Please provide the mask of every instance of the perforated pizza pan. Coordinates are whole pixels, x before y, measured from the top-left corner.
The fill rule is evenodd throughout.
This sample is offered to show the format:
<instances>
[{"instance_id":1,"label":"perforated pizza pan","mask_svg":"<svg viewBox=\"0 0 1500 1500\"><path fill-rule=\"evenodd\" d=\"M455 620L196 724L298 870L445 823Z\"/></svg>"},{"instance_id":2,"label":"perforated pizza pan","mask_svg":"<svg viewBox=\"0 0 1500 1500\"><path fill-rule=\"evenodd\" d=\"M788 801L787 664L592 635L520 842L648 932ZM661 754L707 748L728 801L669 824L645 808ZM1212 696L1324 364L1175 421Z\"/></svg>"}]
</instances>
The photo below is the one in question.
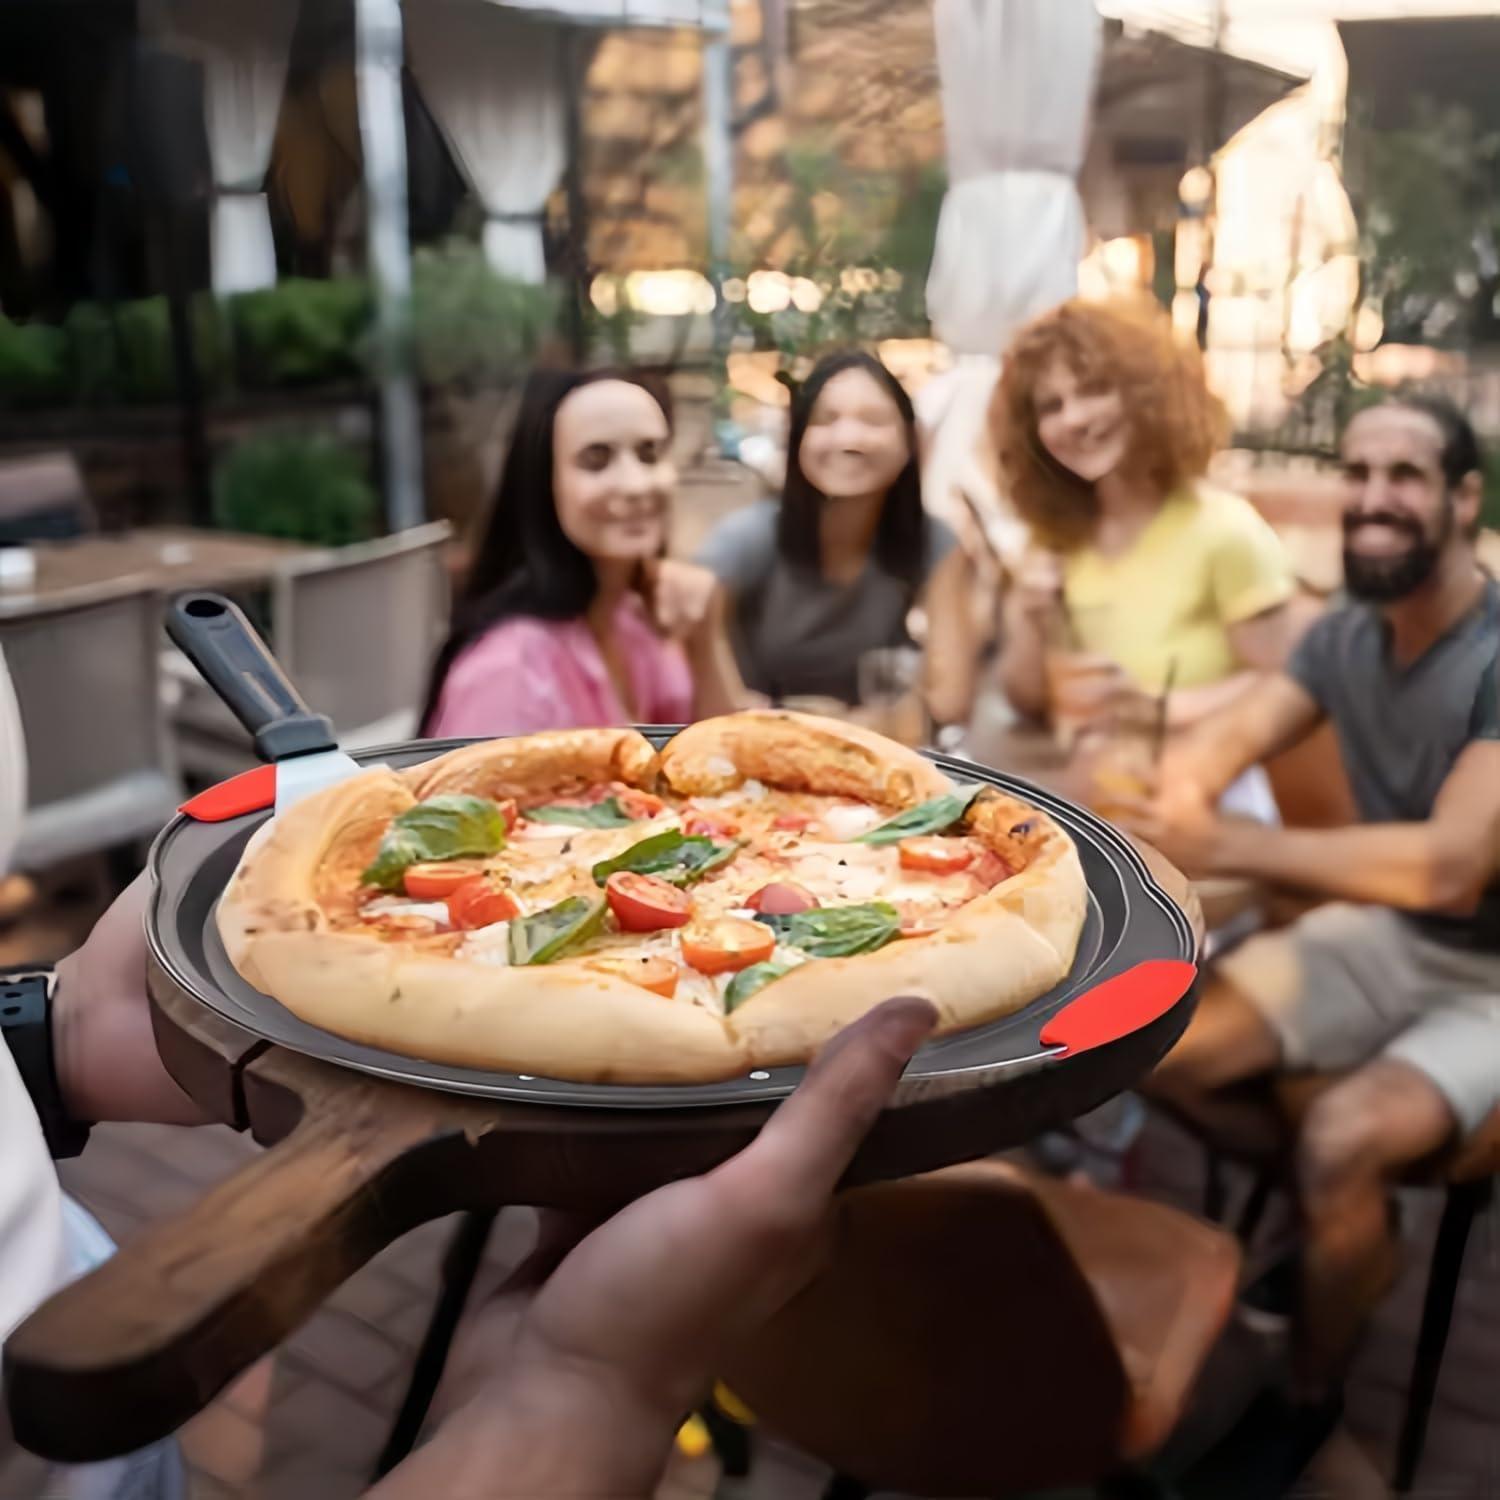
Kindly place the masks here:
<instances>
[{"instance_id":1,"label":"perforated pizza pan","mask_svg":"<svg viewBox=\"0 0 1500 1500\"><path fill-rule=\"evenodd\" d=\"M155 959L181 987L240 1028L284 1047L359 1071L429 1088L525 1103L619 1109L697 1108L774 1101L793 1091L804 1070L784 1067L714 1084L651 1086L589 1084L450 1066L364 1046L312 1026L242 980L229 962L217 932L216 905L251 835L270 813L256 812L221 823L199 822L180 814L158 837L150 858L155 887L147 934ZM1151 877L1137 854L1121 836L1089 812L1028 782L948 756L928 756L955 780L987 783L1049 813L1074 838L1085 872L1089 896L1085 924L1071 971L1059 985L1015 1014L928 1044L908 1067L907 1077L936 1077L1009 1067L1019 1072L1070 1065L1039 1041L1046 1021L1085 991L1150 959L1194 959L1194 938L1187 919ZM442 740L400 744L355 755L362 764L413 765L473 740ZM671 727L644 726L642 732L659 747L677 731Z\"/></svg>"}]
</instances>

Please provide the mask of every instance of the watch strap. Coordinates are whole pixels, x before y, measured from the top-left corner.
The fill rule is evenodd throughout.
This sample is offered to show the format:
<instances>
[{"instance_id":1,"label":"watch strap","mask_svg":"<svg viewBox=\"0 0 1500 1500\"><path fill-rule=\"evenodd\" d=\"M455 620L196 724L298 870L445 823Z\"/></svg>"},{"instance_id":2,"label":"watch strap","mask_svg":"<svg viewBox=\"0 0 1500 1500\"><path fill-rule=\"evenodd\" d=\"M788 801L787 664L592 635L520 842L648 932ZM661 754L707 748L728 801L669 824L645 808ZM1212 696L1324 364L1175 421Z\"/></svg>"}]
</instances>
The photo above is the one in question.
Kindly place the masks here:
<instances>
[{"instance_id":1,"label":"watch strap","mask_svg":"<svg viewBox=\"0 0 1500 1500\"><path fill-rule=\"evenodd\" d=\"M64 1103L56 1070L52 1023L52 999L56 978L54 970L34 967L20 972L0 973L0 1029L40 1121L50 1153L55 1160L78 1156L89 1138L90 1126L71 1117Z\"/></svg>"}]
</instances>

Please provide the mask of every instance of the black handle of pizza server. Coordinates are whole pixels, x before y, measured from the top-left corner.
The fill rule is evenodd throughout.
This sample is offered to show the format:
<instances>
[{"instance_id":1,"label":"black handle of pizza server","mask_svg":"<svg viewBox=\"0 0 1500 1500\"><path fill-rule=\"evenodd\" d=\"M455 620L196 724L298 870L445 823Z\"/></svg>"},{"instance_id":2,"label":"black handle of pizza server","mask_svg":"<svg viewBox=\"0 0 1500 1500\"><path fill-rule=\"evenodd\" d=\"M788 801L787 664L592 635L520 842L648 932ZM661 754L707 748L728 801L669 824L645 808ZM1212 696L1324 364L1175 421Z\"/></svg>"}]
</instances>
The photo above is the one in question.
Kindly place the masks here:
<instances>
[{"instance_id":1,"label":"black handle of pizza server","mask_svg":"<svg viewBox=\"0 0 1500 1500\"><path fill-rule=\"evenodd\" d=\"M255 740L257 750L265 760L271 761L338 748L330 720L310 711L241 610L232 601L217 593L195 592L175 596L166 608L166 632Z\"/></svg>"}]
</instances>

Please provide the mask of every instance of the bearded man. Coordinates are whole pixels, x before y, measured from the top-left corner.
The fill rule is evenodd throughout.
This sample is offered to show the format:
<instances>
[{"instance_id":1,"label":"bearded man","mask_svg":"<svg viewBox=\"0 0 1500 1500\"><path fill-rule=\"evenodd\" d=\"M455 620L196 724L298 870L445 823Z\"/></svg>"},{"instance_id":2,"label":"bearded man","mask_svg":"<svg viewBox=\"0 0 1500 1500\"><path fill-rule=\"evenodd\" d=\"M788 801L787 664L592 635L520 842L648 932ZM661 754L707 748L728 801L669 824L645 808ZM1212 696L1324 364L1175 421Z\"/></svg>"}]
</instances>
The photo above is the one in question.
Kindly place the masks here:
<instances>
[{"instance_id":1,"label":"bearded man","mask_svg":"<svg viewBox=\"0 0 1500 1500\"><path fill-rule=\"evenodd\" d=\"M1294 1147L1304 1236L1292 1304L1293 1406L1309 1411L1330 1406L1360 1330L1398 1269L1389 1189L1405 1168L1461 1140L1500 1105L1500 586L1475 559L1484 467L1472 426L1456 409L1425 397L1395 396L1356 415L1343 437L1345 586L1349 600L1314 624L1281 674L1269 677L1168 757L1158 800L1135 820L1136 830L1193 873L1247 875L1298 888L1328 900L1288 928L1256 937L1218 963L1187 1032L1154 1074L1147 1089L1227 1143L1256 1149L1267 1118L1243 1084L1259 1075L1303 1069L1340 1075L1305 1115ZM1292 830L1228 822L1213 812L1219 795L1241 772L1305 738L1325 719L1332 722L1362 822L1342 829Z\"/></svg>"}]
</instances>

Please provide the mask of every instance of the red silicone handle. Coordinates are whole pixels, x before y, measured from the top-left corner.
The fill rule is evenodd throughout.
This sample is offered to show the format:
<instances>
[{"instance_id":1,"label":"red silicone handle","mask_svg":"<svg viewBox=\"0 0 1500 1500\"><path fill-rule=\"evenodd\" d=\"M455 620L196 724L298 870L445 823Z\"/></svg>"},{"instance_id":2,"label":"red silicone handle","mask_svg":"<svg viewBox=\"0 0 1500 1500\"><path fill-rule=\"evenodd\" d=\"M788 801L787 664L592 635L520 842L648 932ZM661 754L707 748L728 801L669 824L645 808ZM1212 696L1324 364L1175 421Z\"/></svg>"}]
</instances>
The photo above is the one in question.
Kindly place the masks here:
<instances>
[{"instance_id":1,"label":"red silicone handle","mask_svg":"<svg viewBox=\"0 0 1500 1500\"><path fill-rule=\"evenodd\" d=\"M1039 1036L1042 1045L1062 1048L1060 1055L1070 1055L1113 1042L1152 1023L1172 1008L1190 988L1198 970L1193 963L1177 960L1150 960L1106 981L1072 1001L1045 1024Z\"/></svg>"},{"instance_id":2,"label":"red silicone handle","mask_svg":"<svg viewBox=\"0 0 1500 1500\"><path fill-rule=\"evenodd\" d=\"M180 812L198 821L218 822L274 807L276 794L276 766L264 765L249 770L204 791L180 806Z\"/></svg>"}]
</instances>

